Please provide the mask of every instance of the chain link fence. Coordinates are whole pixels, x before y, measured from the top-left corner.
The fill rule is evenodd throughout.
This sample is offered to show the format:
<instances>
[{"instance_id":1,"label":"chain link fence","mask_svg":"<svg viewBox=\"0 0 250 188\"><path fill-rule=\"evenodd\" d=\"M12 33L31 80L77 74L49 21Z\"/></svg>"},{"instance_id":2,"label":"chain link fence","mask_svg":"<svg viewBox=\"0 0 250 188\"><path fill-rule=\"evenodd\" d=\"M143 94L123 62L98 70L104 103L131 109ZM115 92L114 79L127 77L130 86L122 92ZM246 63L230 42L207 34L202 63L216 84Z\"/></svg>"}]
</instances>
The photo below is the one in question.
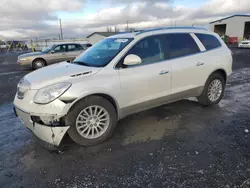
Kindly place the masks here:
<instances>
[{"instance_id":1,"label":"chain link fence","mask_svg":"<svg viewBox=\"0 0 250 188\"><path fill-rule=\"evenodd\" d=\"M66 43L73 43L86 44L90 42L88 40L84 38L85 39L66 39L62 40L48 39L41 39L17 41L14 40L10 41L1 41L0 39L0 53L11 52L18 52L41 51L42 49L52 45Z\"/></svg>"},{"instance_id":2,"label":"chain link fence","mask_svg":"<svg viewBox=\"0 0 250 188\"><path fill-rule=\"evenodd\" d=\"M84 38L85 39L71 39L57 40L47 39L31 40L27 42L28 49L31 49L33 51L38 51L42 50L42 49L52 45L66 43L73 43L86 44L90 42L88 40Z\"/></svg>"}]
</instances>

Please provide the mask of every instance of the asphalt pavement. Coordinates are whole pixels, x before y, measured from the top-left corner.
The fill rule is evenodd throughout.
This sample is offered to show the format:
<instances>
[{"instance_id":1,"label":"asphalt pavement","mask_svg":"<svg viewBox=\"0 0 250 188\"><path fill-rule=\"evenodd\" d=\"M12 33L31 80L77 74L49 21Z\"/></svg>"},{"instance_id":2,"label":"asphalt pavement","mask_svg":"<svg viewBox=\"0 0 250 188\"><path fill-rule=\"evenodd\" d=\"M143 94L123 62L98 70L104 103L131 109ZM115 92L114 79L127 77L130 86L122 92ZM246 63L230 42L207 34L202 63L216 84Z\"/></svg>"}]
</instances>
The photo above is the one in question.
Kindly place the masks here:
<instances>
[{"instance_id":1,"label":"asphalt pavement","mask_svg":"<svg viewBox=\"0 0 250 188\"><path fill-rule=\"evenodd\" d=\"M12 110L12 101L16 91L16 84L30 70L21 70L16 63L16 55L0 56L0 162L0 188L33 187L66 187L70 188L93 187L154 187L181 187L179 188L196 187L223 188L250 187L250 120L249 116L250 108L250 49L241 49L233 48L234 55L233 72L229 79L224 97L220 104L210 107L202 107L193 98L166 105L130 116L120 121L113 137L103 144L92 147L81 147L73 143L67 136L64 140L60 151L47 147L35 138L20 122L15 116Z\"/></svg>"}]
</instances>

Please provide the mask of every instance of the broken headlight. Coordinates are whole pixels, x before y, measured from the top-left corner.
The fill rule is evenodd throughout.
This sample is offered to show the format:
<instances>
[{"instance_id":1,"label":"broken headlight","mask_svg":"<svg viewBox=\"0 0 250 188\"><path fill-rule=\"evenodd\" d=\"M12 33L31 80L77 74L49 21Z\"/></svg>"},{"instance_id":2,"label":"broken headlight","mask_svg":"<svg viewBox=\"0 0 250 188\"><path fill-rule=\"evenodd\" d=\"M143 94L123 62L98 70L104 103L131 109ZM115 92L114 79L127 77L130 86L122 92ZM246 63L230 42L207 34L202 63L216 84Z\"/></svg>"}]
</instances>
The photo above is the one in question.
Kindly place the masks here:
<instances>
[{"instance_id":1,"label":"broken headlight","mask_svg":"<svg viewBox=\"0 0 250 188\"><path fill-rule=\"evenodd\" d=\"M72 83L68 83L64 82L66 83L60 83L48 86L41 89L37 92L34 98L34 102L40 104L46 104L51 102L59 97L70 88L71 84Z\"/></svg>"}]
</instances>

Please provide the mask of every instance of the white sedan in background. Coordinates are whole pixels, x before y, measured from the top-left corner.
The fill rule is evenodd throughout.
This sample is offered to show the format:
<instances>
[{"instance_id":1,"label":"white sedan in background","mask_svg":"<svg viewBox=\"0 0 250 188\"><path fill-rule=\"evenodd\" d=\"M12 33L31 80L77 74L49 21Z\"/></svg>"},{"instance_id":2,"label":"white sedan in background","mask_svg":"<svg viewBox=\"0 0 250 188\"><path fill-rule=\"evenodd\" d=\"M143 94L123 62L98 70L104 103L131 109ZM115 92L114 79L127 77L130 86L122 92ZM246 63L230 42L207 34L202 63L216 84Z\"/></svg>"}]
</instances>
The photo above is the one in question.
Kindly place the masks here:
<instances>
[{"instance_id":1,"label":"white sedan in background","mask_svg":"<svg viewBox=\"0 0 250 188\"><path fill-rule=\"evenodd\" d=\"M238 47L241 48L250 48L250 38L249 40L245 40L238 43Z\"/></svg>"}]
</instances>

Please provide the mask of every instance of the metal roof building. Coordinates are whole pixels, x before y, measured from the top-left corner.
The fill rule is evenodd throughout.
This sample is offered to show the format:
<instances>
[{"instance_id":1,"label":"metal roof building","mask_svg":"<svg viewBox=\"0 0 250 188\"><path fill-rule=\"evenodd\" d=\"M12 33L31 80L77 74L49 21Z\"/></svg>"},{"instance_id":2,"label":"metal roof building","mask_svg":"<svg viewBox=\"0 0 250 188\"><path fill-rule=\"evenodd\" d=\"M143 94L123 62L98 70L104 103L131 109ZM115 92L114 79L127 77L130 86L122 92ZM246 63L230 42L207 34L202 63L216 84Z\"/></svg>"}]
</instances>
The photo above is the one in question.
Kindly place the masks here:
<instances>
[{"instance_id":1,"label":"metal roof building","mask_svg":"<svg viewBox=\"0 0 250 188\"><path fill-rule=\"evenodd\" d=\"M91 44L94 44L107 37L117 34L119 34L119 32L95 32L91 34L86 37Z\"/></svg>"},{"instance_id":2,"label":"metal roof building","mask_svg":"<svg viewBox=\"0 0 250 188\"><path fill-rule=\"evenodd\" d=\"M250 36L250 15L234 15L227 17L211 22L210 25L211 30L212 30L220 35L227 35L230 37L238 37L239 40L241 40L244 38L249 38Z\"/></svg>"}]
</instances>

